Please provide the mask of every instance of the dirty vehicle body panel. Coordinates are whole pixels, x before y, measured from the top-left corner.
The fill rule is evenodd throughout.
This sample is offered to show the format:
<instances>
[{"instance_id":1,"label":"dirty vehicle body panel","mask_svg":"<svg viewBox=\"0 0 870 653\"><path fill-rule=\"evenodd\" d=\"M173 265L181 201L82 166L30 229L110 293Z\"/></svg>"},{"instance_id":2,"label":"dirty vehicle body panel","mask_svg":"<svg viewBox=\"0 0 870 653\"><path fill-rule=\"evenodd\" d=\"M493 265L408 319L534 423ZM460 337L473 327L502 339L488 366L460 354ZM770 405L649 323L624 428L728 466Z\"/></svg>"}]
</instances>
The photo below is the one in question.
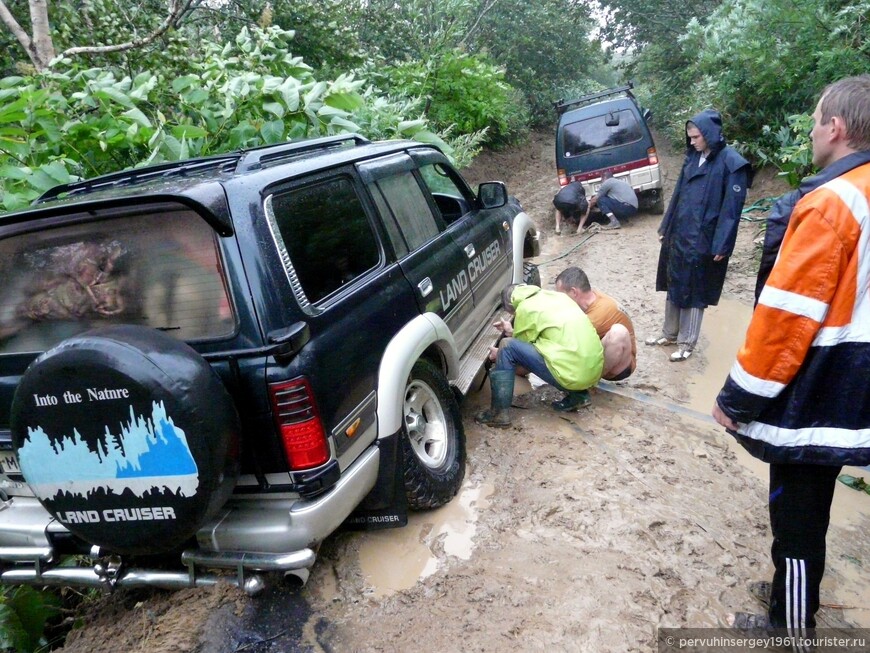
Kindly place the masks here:
<instances>
[{"instance_id":1,"label":"dirty vehicle body panel","mask_svg":"<svg viewBox=\"0 0 870 653\"><path fill-rule=\"evenodd\" d=\"M215 583L211 568L235 569L238 583L253 592L262 585L256 571L280 571L305 577L321 541L340 526L385 527L405 524L407 509L442 505L458 491L465 465L464 438L454 395L466 391L495 335L490 327L502 286L522 279L523 258L539 254L536 228L500 183L484 184L476 195L436 148L405 141L373 143L354 135L293 143L109 175L49 191L32 209L0 217L0 250L5 286L0 293L0 570L1 582L92 586L147 585L174 588ZM93 568L60 566L66 554L91 554Z\"/></svg>"},{"instance_id":2,"label":"dirty vehicle body panel","mask_svg":"<svg viewBox=\"0 0 870 653\"><path fill-rule=\"evenodd\" d=\"M642 202L657 211L657 206L663 209L662 183L656 148L646 121L649 114L640 107L631 92L631 84L567 101L560 101L554 105L559 116L556 138L556 160L559 183L562 187L573 181L582 182L588 196L596 193L602 181L602 174L608 170L617 178L629 183L635 190Z\"/></svg>"}]
</instances>

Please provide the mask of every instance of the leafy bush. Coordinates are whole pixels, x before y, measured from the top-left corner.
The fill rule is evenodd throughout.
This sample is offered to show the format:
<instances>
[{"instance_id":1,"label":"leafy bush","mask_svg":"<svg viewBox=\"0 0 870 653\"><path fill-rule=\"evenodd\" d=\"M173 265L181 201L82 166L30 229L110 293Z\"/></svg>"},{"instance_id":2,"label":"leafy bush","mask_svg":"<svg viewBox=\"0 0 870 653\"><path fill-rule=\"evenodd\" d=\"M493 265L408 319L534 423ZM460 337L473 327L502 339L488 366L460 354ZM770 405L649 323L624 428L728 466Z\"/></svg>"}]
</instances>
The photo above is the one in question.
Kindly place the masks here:
<instances>
[{"instance_id":1,"label":"leafy bush","mask_svg":"<svg viewBox=\"0 0 870 653\"><path fill-rule=\"evenodd\" d=\"M762 138L746 145L745 149L762 165L773 165L781 170L781 173L792 187L797 187L802 179L815 171L812 161L812 143L809 136L814 120L810 114L797 114L787 117L788 124L775 129L765 125L762 131Z\"/></svg>"},{"instance_id":2,"label":"leafy bush","mask_svg":"<svg viewBox=\"0 0 870 653\"><path fill-rule=\"evenodd\" d=\"M12 650L16 653L28 653L41 649L47 649L48 643L44 634L47 621L58 614L59 601L55 595L45 591L39 591L27 586L19 586L11 588L0 588L0 650Z\"/></svg>"},{"instance_id":3,"label":"leafy bush","mask_svg":"<svg viewBox=\"0 0 870 653\"><path fill-rule=\"evenodd\" d=\"M800 132L806 120L794 117L810 111L824 85L845 76L864 73L870 63L870 21L855 18L868 15L870 0L855 0L833 3L820 3L815 0L738 0L719 4L709 16L688 20L679 39L663 36L638 52L632 68L653 89L650 102L655 113L671 122L667 132L677 143L683 143L683 122L703 108L714 107L722 113L726 137L737 142L757 163L775 162L793 179L798 179L810 169L809 144Z\"/></svg>"},{"instance_id":4,"label":"leafy bush","mask_svg":"<svg viewBox=\"0 0 870 653\"><path fill-rule=\"evenodd\" d=\"M455 134L470 134L485 129L489 130L488 141L496 143L510 142L527 131L528 116L522 100L504 80L504 71L495 66L483 55L470 55L457 50L452 50L424 61L413 60L386 67L379 72L372 70L372 77L381 87L405 98L423 98L426 116L440 129L452 129Z\"/></svg>"},{"instance_id":5,"label":"leafy bush","mask_svg":"<svg viewBox=\"0 0 870 653\"><path fill-rule=\"evenodd\" d=\"M427 128L427 120L403 113L414 105L380 97L349 73L328 82L316 79L310 67L288 50L293 33L274 26L266 29L242 30L231 44L201 43L201 58L190 62L190 74L172 78L161 71L143 71L131 77L116 69L95 68L79 69L70 61L61 61L46 73L0 79L0 179L5 210L20 208L54 185L134 166L224 152L305 137L356 131L377 136L414 138L444 144L438 135Z\"/></svg>"}]
</instances>

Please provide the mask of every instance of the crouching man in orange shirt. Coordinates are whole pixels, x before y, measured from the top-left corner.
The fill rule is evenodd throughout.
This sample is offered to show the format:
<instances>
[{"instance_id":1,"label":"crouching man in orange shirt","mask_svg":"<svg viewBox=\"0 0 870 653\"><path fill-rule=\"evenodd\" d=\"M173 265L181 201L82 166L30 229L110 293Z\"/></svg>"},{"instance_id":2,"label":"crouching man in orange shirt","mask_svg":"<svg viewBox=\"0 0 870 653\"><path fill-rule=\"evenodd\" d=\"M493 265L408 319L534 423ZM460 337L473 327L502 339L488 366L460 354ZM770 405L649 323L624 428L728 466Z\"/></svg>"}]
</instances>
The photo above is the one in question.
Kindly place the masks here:
<instances>
[{"instance_id":1,"label":"crouching man in orange shirt","mask_svg":"<svg viewBox=\"0 0 870 653\"><path fill-rule=\"evenodd\" d=\"M555 283L555 289L570 296L586 314L601 340L604 351L604 367L602 378L607 380L618 381L628 378L636 368L636 340L632 322L620 305L610 296L600 291L592 289L587 276L584 271L577 267L569 267L559 274Z\"/></svg>"}]
</instances>

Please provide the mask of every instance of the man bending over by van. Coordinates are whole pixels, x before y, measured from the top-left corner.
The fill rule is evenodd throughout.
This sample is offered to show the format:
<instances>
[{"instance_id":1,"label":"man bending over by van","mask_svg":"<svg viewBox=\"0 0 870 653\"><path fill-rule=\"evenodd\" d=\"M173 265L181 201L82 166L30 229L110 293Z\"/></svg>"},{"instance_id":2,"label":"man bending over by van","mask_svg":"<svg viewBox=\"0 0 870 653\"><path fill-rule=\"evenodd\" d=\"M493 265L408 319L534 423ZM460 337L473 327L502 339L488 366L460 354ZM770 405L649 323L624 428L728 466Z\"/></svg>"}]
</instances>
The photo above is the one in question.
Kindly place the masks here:
<instances>
[{"instance_id":1,"label":"man bending over by van","mask_svg":"<svg viewBox=\"0 0 870 653\"><path fill-rule=\"evenodd\" d=\"M589 200L587 211L578 225L578 232L581 231L592 209L597 207L609 221L601 229L619 229L621 225L620 221L636 215L638 208L638 197L630 184L622 180L614 178L612 172L608 170L602 174L602 183L597 193Z\"/></svg>"},{"instance_id":2,"label":"man bending over by van","mask_svg":"<svg viewBox=\"0 0 870 653\"><path fill-rule=\"evenodd\" d=\"M587 276L584 271L577 267L569 267L558 275L555 282L555 289L568 295L586 314L600 338L604 351L604 366L601 378L613 381L624 380L632 374L636 367L636 341L633 325L629 317L614 299L601 291L592 289Z\"/></svg>"},{"instance_id":3,"label":"man bending over by van","mask_svg":"<svg viewBox=\"0 0 870 653\"><path fill-rule=\"evenodd\" d=\"M555 222L555 231L556 235L561 235L561 223L563 219L581 225L584 214L588 214L588 203L582 183L574 181L570 183L559 190L559 192L554 196L553 203L556 209Z\"/></svg>"}]
</instances>

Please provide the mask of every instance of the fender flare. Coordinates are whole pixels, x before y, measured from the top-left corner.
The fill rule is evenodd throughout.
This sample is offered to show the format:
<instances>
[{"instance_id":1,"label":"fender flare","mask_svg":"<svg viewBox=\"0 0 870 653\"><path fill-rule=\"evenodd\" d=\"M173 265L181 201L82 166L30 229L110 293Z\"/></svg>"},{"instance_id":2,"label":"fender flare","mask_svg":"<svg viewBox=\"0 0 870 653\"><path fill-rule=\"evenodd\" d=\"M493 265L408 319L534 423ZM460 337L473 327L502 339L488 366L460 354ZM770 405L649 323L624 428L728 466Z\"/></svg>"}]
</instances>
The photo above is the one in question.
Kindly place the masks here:
<instances>
[{"instance_id":1,"label":"fender flare","mask_svg":"<svg viewBox=\"0 0 870 653\"><path fill-rule=\"evenodd\" d=\"M538 234L536 226L530 217L524 211L520 211L514 218L512 224L512 255L513 271L512 284L523 283L523 268L525 241L526 233Z\"/></svg>"},{"instance_id":2,"label":"fender flare","mask_svg":"<svg viewBox=\"0 0 870 653\"><path fill-rule=\"evenodd\" d=\"M391 340L385 350L378 372L378 397L377 414L379 439L395 434L401 429L405 385L413 367L425 351L434 345L442 354L445 362L448 380L455 377L459 369L458 355L454 338L451 331L440 317L432 313L426 313L416 317L402 328Z\"/></svg>"}]
</instances>

